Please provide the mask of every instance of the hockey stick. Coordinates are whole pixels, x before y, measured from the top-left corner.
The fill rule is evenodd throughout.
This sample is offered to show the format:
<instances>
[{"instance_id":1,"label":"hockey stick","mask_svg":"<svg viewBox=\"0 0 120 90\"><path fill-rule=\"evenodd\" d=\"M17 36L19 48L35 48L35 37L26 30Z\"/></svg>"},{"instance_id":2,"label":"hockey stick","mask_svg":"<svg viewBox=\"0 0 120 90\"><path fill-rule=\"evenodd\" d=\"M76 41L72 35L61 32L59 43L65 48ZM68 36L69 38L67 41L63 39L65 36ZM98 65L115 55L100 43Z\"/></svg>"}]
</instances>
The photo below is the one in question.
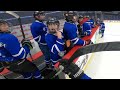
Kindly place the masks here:
<instances>
[{"instance_id":1,"label":"hockey stick","mask_svg":"<svg viewBox=\"0 0 120 90\"><path fill-rule=\"evenodd\" d=\"M104 51L120 51L120 41L115 41L117 42L107 42L95 44L93 44L86 46L83 47L74 52L74 53L69 60L68 59L69 64L73 62L73 60L74 60L80 56L91 53L99 52Z\"/></svg>"},{"instance_id":2,"label":"hockey stick","mask_svg":"<svg viewBox=\"0 0 120 90\"><path fill-rule=\"evenodd\" d=\"M0 74L0 79L9 79L4 76L5 75Z\"/></svg>"},{"instance_id":3,"label":"hockey stick","mask_svg":"<svg viewBox=\"0 0 120 90\"><path fill-rule=\"evenodd\" d=\"M13 16L18 19L21 30L23 37L25 40L25 36L24 31L22 25L20 16L12 11L6 11L4 12ZM31 59L33 62L33 59L31 53L29 53Z\"/></svg>"},{"instance_id":4,"label":"hockey stick","mask_svg":"<svg viewBox=\"0 0 120 90\"><path fill-rule=\"evenodd\" d=\"M57 76L62 72L63 72L64 68L61 64L59 67L59 70L51 79L55 78Z\"/></svg>"},{"instance_id":5,"label":"hockey stick","mask_svg":"<svg viewBox=\"0 0 120 90\"><path fill-rule=\"evenodd\" d=\"M64 68L69 68L70 64L73 63L74 60L79 57L86 54L98 52L105 51L120 51L120 41L115 41L117 42L107 42L95 44L90 45L82 47L83 48L80 48L74 52L74 54L68 59L70 60L61 59L63 60L61 60L59 65L62 65L63 67ZM75 77L73 78L78 78L81 74L81 69L75 64L74 63L75 68L73 69L77 69L78 67L78 72L77 70L76 74L72 75ZM63 70L65 69L61 70L64 72ZM66 66L67 64L67 67Z\"/></svg>"}]
</instances>

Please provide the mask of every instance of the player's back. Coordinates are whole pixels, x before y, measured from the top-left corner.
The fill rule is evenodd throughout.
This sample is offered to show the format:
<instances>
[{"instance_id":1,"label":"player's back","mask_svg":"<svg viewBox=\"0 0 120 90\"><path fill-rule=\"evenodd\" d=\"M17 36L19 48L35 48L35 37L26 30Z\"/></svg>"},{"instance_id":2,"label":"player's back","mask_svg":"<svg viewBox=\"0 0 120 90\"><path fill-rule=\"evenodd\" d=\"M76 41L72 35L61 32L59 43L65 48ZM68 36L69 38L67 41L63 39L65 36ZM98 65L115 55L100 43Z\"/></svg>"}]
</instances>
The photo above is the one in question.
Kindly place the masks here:
<instances>
[{"instance_id":1,"label":"player's back","mask_svg":"<svg viewBox=\"0 0 120 90\"><path fill-rule=\"evenodd\" d=\"M76 24L67 22L66 21L63 28L63 32L65 36L65 38L66 40L71 39L73 38L71 37L73 34L76 35L77 38L77 28Z\"/></svg>"}]
</instances>

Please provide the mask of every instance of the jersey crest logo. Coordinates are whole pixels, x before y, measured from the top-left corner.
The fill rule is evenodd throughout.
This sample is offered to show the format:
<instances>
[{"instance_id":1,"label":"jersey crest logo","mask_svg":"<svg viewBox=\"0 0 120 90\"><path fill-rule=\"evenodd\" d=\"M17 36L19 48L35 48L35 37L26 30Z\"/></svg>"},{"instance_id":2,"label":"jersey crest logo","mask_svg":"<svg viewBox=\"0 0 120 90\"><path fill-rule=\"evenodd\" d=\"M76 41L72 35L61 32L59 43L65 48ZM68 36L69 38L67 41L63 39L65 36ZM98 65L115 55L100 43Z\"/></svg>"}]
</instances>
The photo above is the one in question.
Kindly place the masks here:
<instances>
[{"instance_id":1,"label":"jersey crest logo","mask_svg":"<svg viewBox=\"0 0 120 90\"><path fill-rule=\"evenodd\" d=\"M47 28L45 27L42 29L45 31L47 31Z\"/></svg>"},{"instance_id":2,"label":"jersey crest logo","mask_svg":"<svg viewBox=\"0 0 120 90\"><path fill-rule=\"evenodd\" d=\"M1 42L0 43L0 47L5 47L6 45Z\"/></svg>"}]
</instances>

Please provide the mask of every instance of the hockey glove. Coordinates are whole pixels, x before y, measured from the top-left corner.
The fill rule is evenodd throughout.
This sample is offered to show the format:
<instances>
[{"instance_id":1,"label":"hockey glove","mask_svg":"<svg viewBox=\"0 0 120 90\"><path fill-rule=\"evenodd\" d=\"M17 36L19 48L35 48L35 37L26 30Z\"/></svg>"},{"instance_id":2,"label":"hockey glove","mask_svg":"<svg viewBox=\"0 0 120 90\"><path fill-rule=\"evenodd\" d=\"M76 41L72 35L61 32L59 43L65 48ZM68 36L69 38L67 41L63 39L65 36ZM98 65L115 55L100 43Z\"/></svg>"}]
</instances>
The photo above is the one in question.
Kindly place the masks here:
<instances>
[{"instance_id":1,"label":"hockey glove","mask_svg":"<svg viewBox=\"0 0 120 90\"><path fill-rule=\"evenodd\" d=\"M23 39L21 42L22 46L26 46L27 45L31 51L32 48L33 50L32 42L31 44L30 40Z\"/></svg>"}]
</instances>

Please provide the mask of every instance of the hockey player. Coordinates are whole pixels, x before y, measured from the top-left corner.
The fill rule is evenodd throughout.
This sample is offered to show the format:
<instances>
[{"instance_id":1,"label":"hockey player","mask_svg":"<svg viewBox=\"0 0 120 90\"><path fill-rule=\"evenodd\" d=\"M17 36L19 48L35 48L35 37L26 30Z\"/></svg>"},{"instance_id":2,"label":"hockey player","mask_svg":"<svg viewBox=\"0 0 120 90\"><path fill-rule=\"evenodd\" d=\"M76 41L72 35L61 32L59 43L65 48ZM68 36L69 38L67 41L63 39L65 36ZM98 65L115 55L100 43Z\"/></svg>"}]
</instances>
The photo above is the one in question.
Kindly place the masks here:
<instances>
[{"instance_id":1,"label":"hockey player","mask_svg":"<svg viewBox=\"0 0 120 90\"><path fill-rule=\"evenodd\" d=\"M80 14L78 21L79 25L78 23L78 29L81 34L82 34L82 31L83 23L86 23L84 22L88 23L91 28L94 28L94 22L92 18L91 17L91 20L89 16L84 16L84 17L81 15Z\"/></svg>"},{"instance_id":2,"label":"hockey player","mask_svg":"<svg viewBox=\"0 0 120 90\"><path fill-rule=\"evenodd\" d=\"M91 23L91 27L94 28L95 28L95 23L93 18L90 18Z\"/></svg>"},{"instance_id":3,"label":"hockey player","mask_svg":"<svg viewBox=\"0 0 120 90\"><path fill-rule=\"evenodd\" d=\"M85 41L83 41L83 40L78 38L77 36L78 34L78 30L76 24L75 25L76 19L76 13L72 11L68 11L65 15L65 19L66 21L63 28L63 32L65 36L66 41L67 40L71 40L69 41L73 42L74 45L80 45L84 46L85 45Z\"/></svg>"},{"instance_id":4,"label":"hockey player","mask_svg":"<svg viewBox=\"0 0 120 90\"><path fill-rule=\"evenodd\" d=\"M101 19L97 18L96 23L96 25L100 26L100 20Z\"/></svg>"},{"instance_id":5,"label":"hockey player","mask_svg":"<svg viewBox=\"0 0 120 90\"><path fill-rule=\"evenodd\" d=\"M102 21L101 20L100 27L100 31L98 31L102 34L101 38L104 36L105 26L104 22Z\"/></svg>"},{"instance_id":6,"label":"hockey player","mask_svg":"<svg viewBox=\"0 0 120 90\"><path fill-rule=\"evenodd\" d=\"M40 79L42 78L41 74L38 68L31 62L26 59L27 55L27 54L31 51L29 50L33 48L30 41L28 40L22 40L22 44L20 44L18 40L14 35L10 34L9 28L9 24L5 21L4 20L0 20L0 62L3 64L0 64L4 66L3 67L7 68L7 69L16 73L22 74L25 79L29 79L33 78Z\"/></svg>"},{"instance_id":7,"label":"hockey player","mask_svg":"<svg viewBox=\"0 0 120 90\"><path fill-rule=\"evenodd\" d=\"M89 20L89 16L83 16L83 18L81 22L80 21L81 25L85 22Z\"/></svg>"},{"instance_id":8,"label":"hockey player","mask_svg":"<svg viewBox=\"0 0 120 90\"><path fill-rule=\"evenodd\" d=\"M49 64L50 58L49 49L45 40L45 34L47 34L47 27L43 22L45 18L45 14L44 11L35 11L33 17L34 15L35 21L32 23L31 28L31 32L35 41L38 43L39 47L40 48L42 52L45 57L46 67L49 68Z\"/></svg>"},{"instance_id":9,"label":"hockey player","mask_svg":"<svg viewBox=\"0 0 120 90\"><path fill-rule=\"evenodd\" d=\"M85 17L89 20L85 21L92 27L90 28L94 28L94 20L88 16Z\"/></svg>"},{"instance_id":10,"label":"hockey player","mask_svg":"<svg viewBox=\"0 0 120 90\"><path fill-rule=\"evenodd\" d=\"M73 45L79 45L84 46L90 43L90 40L85 41L79 38L78 35L79 32L78 31L77 25L74 23L76 23L78 19L77 18L77 13L73 11L68 11L66 14L66 21L63 28L63 32L66 40L70 40L71 41Z\"/></svg>"},{"instance_id":11,"label":"hockey player","mask_svg":"<svg viewBox=\"0 0 120 90\"><path fill-rule=\"evenodd\" d=\"M77 22L81 25L82 29L81 37L88 36L90 36L92 31L90 22L86 22L88 21L88 18L86 16L87 19L85 19L81 17L80 16L78 21L80 22Z\"/></svg>"},{"instance_id":12,"label":"hockey player","mask_svg":"<svg viewBox=\"0 0 120 90\"><path fill-rule=\"evenodd\" d=\"M79 15L78 19L78 23L77 27L78 27L79 36L81 37L82 31L82 23L84 22L80 22L81 20L82 18L83 20L83 16L81 15Z\"/></svg>"},{"instance_id":13,"label":"hockey player","mask_svg":"<svg viewBox=\"0 0 120 90\"><path fill-rule=\"evenodd\" d=\"M64 43L65 45L64 41L64 37L62 33L62 32L59 31L60 22L55 18L51 18L47 21L48 31L49 29L48 33L45 38L46 41L50 51L50 57L51 55L50 59L51 57L52 68L54 68L54 65L63 57L64 53Z\"/></svg>"}]
</instances>

